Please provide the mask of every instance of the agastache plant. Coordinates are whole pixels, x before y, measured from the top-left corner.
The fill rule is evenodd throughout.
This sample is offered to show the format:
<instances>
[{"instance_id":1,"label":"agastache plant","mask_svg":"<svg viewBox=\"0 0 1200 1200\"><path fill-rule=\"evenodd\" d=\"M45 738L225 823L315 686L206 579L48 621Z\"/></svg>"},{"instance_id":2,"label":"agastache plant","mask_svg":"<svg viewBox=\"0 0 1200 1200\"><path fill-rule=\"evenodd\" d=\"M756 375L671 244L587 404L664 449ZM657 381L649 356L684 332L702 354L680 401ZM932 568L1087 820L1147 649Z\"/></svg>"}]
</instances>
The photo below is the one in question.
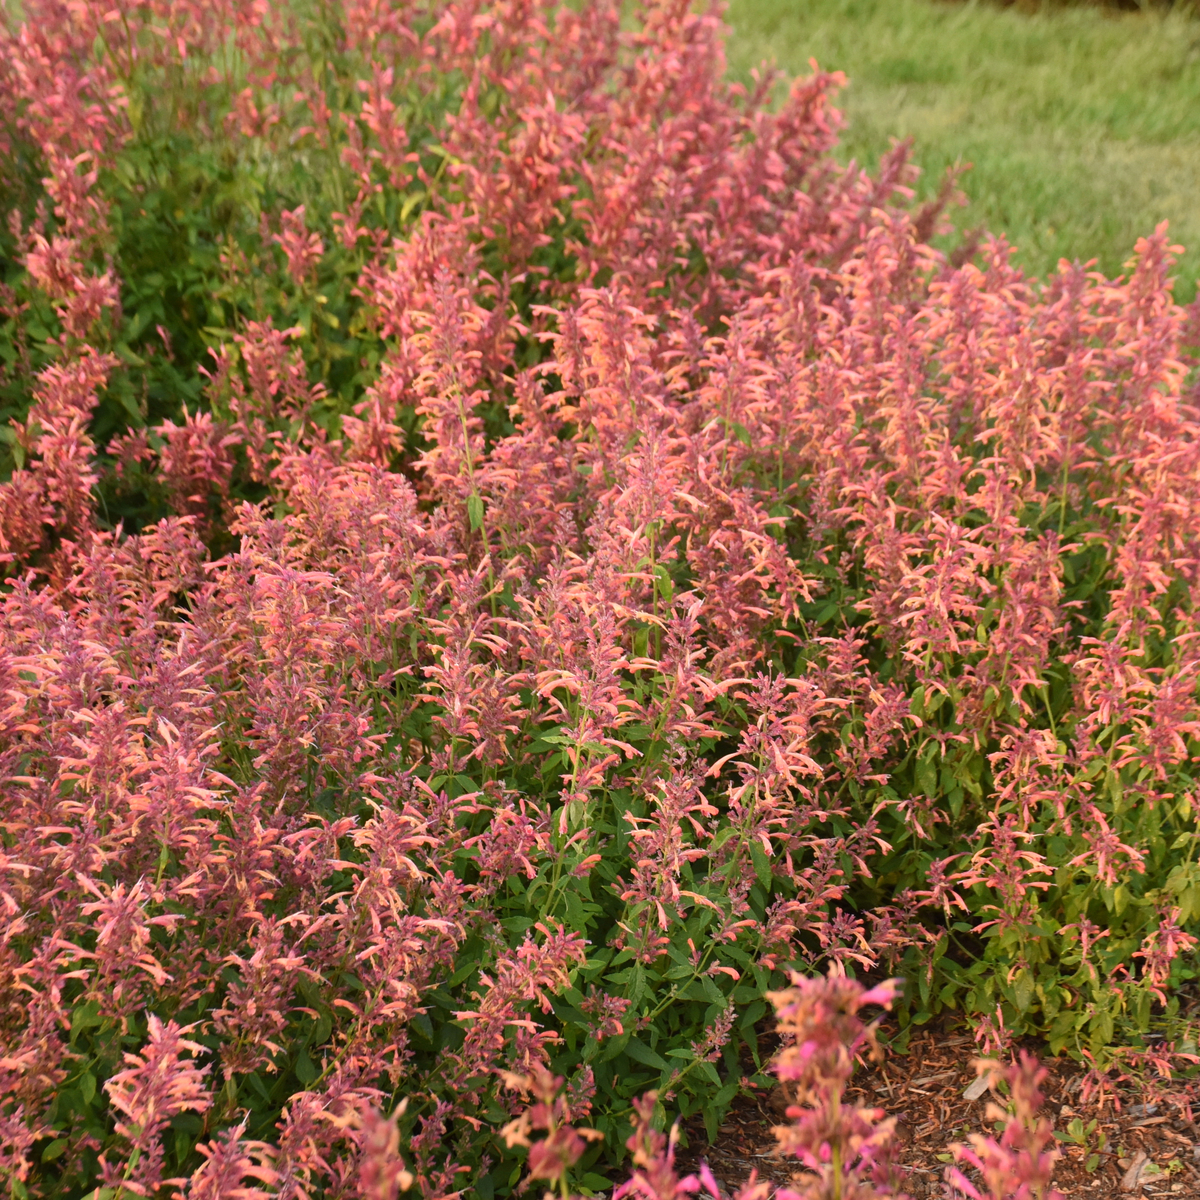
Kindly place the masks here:
<instances>
[{"instance_id":1,"label":"agastache plant","mask_svg":"<svg viewBox=\"0 0 1200 1200\"><path fill-rule=\"evenodd\" d=\"M658 1096L651 1091L634 1102L635 1126L627 1144L631 1159L630 1177L613 1191L614 1200L684 1200L689 1197L703 1195L719 1200L721 1189L707 1164L702 1163L697 1173L680 1176L676 1167L676 1152L679 1139L679 1126L675 1123L666 1135L654 1126ZM739 1191L739 1197L756 1194L752 1183L750 1188Z\"/></svg>"},{"instance_id":2,"label":"agastache plant","mask_svg":"<svg viewBox=\"0 0 1200 1200\"><path fill-rule=\"evenodd\" d=\"M526 1149L499 1135L521 1110L505 1079L561 1079L566 1103L602 1135L552 1176L556 1188L606 1190L628 1153L670 1159L669 1126L695 1118L712 1138L739 1090L765 1081L766 997L792 976L903 975L902 1023L961 1013L995 1056L1029 1035L1088 1065L1094 1094L1139 1070L1185 1107L1175 1069L1195 1055L1178 1006L1200 935L1200 729L1198 312L1175 303L1166 227L1140 240L1119 279L1067 262L1044 281L1024 277L1003 238L957 243L944 215L954 179L924 205L903 144L870 173L836 164L838 76L726 78L720 10L672 0L295 4L26 0L0 17L0 248L0 683L0 1174L21 1197L140 1194L508 1196L528 1173ZM820 1188L838 1145L841 1174L873 1175L877 1137L837 1100L836 1138L796 1133ZM832 1113L844 1064L801 1108Z\"/></svg>"},{"instance_id":3,"label":"agastache plant","mask_svg":"<svg viewBox=\"0 0 1200 1200\"><path fill-rule=\"evenodd\" d=\"M986 1120L996 1123L1000 1135L971 1134L968 1145L955 1144L951 1147L957 1166L946 1168L946 1182L953 1200L1063 1200L1063 1193L1050 1186L1053 1167L1059 1157L1050 1120L1039 1112L1045 1099L1039 1087L1048 1074L1026 1050L1007 1067L995 1060L977 1059L976 1070L988 1079L994 1093L1003 1086L1009 1093L1008 1108L989 1101Z\"/></svg>"},{"instance_id":4,"label":"agastache plant","mask_svg":"<svg viewBox=\"0 0 1200 1200\"><path fill-rule=\"evenodd\" d=\"M774 1063L774 1073L793 1101L786 1111L791 1123L774 1129L780 1154L797 1157L808 1171L796 1186L778 1191L779 1200L852 1200L880 1196L899 1196L896 1163L895 1121L878 1108L865 1108L847 1100L844 1092L859 1061L865 1057L881 1061L883 1054L876 1037L878 1020L866 1023L859 1011L877 1004L889 1009L900 994L899 981L889 981L868 989L855 980L831 971L827 978L794 976L789 990L768 994L776 1010L776 1029L784 1044Z\"/></svg>"},{"instance_id":5,"label":"agastache plant","mask_svg":"<svg viewBox=\"0 0 1200 1200\"><path fill-rule=\"evenodd\" d=\"M537 1069L534 1074L527 1076L510 1073L505 1076L505 1086L530 1104L501 1130L501 1135L509 1149L519 1146L527 1149L527 1186L534 1181L544 1180L550 1195L556 1190L566 1200L570 1197L568 1176L571 1168L577 1163L590 1141L602 1140L603 1136L599 1131L571 1123L586 1113L591 1104L572 1104L571 1098L563 1093L564 1079L551 1075L543 1069ZM543 1134L535 1141L531 1140L531 1134Z\"/></svg>"}]
</instances>

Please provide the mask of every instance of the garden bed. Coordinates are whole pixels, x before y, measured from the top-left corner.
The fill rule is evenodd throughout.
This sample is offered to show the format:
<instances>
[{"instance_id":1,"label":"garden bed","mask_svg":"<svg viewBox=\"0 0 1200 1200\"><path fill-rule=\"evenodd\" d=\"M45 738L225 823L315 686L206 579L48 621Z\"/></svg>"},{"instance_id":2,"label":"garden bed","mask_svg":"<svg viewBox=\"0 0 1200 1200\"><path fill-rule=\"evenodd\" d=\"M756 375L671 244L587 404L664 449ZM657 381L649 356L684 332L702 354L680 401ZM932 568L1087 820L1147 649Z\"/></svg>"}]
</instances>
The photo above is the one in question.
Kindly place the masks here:
<instances>
[{"instance_id":1,"label":"garden bed","mask_svg":"<svg viewBox=\"0 0 1200 1200\"><path fill-rule=\"evenodd\" d=\"M1200 1197L1200 1127L1179 1109L1166 1103L1145 1103L1137 1086L1118 1087L1099 1104L1081 1099L1085 1071L1078 1063L1047 1059L1046 1112L1060 1136L1061 1157L1054 1171L1055 1186L1066 1196L1113 1197L1121 1195ZM978 1077L974 1069L975 1039L958 1025L916 1030L904 1054L889 1054L883 1064L861 1064L845 1094L849 1102L878 1107L897 1121L901 1167L909 1173L903 1187L915 1199L944 1196L943 1176L953 1143L964 1141L969 1133L994 1132L986 1116L992 1093L966 1098ZM714 1142L708 1143L702 1123L691 1122L686 1129L688 1147L679 1154L683 1169L693 1169L704 1159L730 1194L748 1181L752 1172L783 1187L803 1178L796 1162L779 1156L772 1128L786 1122L787 1098L778 1086L735 1101ZM1072 1139L1069 1130L1075 1120L1083 1123L1082 1139ZM1100 1159L1091 1170L1086 1169L1094 1154ZM885 1021L881 1031L886 1039L890 1023Z\"/></svg>"}]
</instances>

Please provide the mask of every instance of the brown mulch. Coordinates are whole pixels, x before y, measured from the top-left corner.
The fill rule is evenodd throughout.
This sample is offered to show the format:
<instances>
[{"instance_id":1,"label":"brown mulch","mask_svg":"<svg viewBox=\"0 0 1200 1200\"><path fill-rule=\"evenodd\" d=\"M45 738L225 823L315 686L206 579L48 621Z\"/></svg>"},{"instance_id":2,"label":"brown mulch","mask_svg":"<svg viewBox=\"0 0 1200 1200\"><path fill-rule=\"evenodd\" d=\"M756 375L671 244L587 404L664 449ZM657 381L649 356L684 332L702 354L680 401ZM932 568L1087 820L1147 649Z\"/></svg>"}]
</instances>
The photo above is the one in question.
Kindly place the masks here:
<instances>
[{"instance_id":1,"label":"brown mulch","mask_svg":"<svg viewBox=\"0 0 1200 1200\"><path fill-rule=\"evenodd\" d=\"M1102 1110L1084 1106L1078 1096L1083 1073L1075 1063L1051 1060L1044 1063L1048 1070L1045 1110L1058 1132L1065 1132L1073 1117L1099 1122L1088 1149L1062 1142L1053 1185L1068 1196L1091 1197L1163 1196L1200 1198L1200 1125L1182 1120L1175 1111L1137 1103L1136 1097L1124 1096L1120 1113L1110 1101ZM962 1094L977 1077L971 1061L977 1056L972 1038L960 1032L925 1029L914 1032L906 1054L889 1053L884 1063L857 1070L846 1098L861 1105L878 1107L897 1119L902 1148L900 1160L908 1172L904 1190L916 1200L942 1196L945 1165L951 1161L949 1146L975 1132L995 1132L985 1123L989 1094L969 1102ZM772 1127L785 1121L783 1096L777 1090L739 1099L721 1126L716 1141L708 1145L702 1120L685 1127L688 1148L679 1152L679 1164L689 1170L706 1158L719 1183L731 1194L756 1170L759 1177L783 1184L797 1178L798 1162L777 1157ZM1107 1136L1106 1148L1092 1173L1084 1168L1099 1132ZM1133 1187L1124 1187L1131 1174L1139 1177ZM1147 1164L1134 1172L1142 1154Z\"/></svg>"}]
</instances>

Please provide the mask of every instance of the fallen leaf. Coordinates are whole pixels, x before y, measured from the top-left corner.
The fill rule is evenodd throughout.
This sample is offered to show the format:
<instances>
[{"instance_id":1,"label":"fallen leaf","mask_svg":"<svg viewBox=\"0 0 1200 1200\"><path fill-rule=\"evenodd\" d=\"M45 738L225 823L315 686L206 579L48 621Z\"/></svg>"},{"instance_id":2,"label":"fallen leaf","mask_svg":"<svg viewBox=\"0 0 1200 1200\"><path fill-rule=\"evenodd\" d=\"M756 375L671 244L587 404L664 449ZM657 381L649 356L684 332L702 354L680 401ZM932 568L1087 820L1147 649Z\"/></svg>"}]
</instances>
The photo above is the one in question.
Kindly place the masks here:
<instances>
[{"instance_id":1,"label":"fallen leaf","mask_svg":"<svg viewBox=\"0 0 1200 1200\"><path fill-rule=\"evenodd\" d=\"M1121 1190L1127 1192L1133 1192L1140 1187L1143 1174L1147 1173L1146 1168L1150 1162L1149 1157L1144 1150L1138 1150L1131 1161L1121 1181Z\"/></svg>"}]
</instances>

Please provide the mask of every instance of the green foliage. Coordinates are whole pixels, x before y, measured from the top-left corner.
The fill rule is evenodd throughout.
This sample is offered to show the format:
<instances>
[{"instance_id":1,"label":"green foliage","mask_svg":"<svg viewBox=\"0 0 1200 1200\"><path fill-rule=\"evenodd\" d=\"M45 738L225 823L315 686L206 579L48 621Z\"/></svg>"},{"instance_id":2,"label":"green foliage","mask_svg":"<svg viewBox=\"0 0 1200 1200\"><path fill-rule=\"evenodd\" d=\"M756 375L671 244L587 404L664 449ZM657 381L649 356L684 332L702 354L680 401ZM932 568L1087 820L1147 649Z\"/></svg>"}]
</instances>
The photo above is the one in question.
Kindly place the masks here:
<instances>
[{"instance_id":1,"label":"green foliage","mask_svg":"<svg viewBox=\"0 0 1200 1200\"><path fill-rule=\"evenodd\" d=\"M1093 1173L1100 1163L1101 1155L1105 1153L1107 1144L1107 1135L1098 1129L1098 1118L1092 1118L1085 1124L1081 1117L1076 1116L1071 1119L1065 1131L1055 1135L1059 1141L1072 1144L1081 1148L1085 1151L1084 1167L1087 1172Z\"/></svg>"}]
</instances>

